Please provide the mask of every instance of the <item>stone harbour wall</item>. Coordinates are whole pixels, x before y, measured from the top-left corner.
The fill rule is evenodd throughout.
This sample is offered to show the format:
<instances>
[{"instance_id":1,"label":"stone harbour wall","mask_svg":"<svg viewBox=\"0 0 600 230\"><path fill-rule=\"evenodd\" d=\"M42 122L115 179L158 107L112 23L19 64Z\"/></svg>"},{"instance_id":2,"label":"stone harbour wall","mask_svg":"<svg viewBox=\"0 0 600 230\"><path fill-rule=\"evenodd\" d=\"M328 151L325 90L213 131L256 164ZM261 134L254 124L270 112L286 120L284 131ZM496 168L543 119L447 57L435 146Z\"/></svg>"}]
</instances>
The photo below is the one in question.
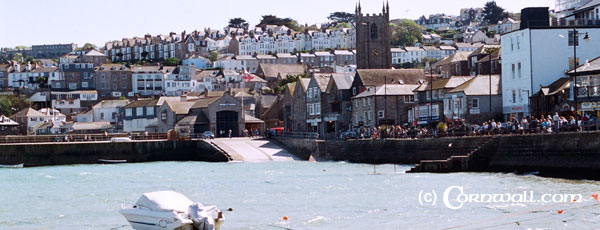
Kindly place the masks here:
<instances>
[{"instance_id":1,"label":"stone harbour wall","mask_svg":"<svg viewBox=\"0 0 600 230\"><path fill-rule=\"evenodd\" d=\"M208 143L202 140L192 141L164 141L140 141L113 143L108 142L82 143L57 143L23 144L8 144L0 145L0 164L5 165L23 164L27 167L34 166L64 165L73 164L89 164L98 163L98 159L117 160L127 160L127 162L174 161L194 161L217 162L228 162L227 156Z\"/></svg>"}]
</instances>

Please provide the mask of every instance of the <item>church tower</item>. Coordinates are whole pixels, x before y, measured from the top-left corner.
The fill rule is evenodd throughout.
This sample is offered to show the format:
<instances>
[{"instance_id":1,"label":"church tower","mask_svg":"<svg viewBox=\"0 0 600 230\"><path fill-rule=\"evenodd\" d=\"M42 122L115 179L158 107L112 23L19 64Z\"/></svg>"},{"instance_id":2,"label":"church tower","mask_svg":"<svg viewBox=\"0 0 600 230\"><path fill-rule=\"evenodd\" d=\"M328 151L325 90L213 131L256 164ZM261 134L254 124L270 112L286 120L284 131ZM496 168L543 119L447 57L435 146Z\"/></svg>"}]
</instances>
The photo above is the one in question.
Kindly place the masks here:
<instances>
[{"instance_id":1,"label":"church tower","mask_svg":"<svg viewBox=\"0 0 600 230\"><path fill-rule=\"evenodd\" d=\"M382 13L370 15L369 14L363 15L360 3L360 1L355 9L357 62L357 69L391 69L392 67L391 42L390 44L391 35L389 23L390 23L389 14L389 2L383 6Z\"/></svg>"}]
</instances>

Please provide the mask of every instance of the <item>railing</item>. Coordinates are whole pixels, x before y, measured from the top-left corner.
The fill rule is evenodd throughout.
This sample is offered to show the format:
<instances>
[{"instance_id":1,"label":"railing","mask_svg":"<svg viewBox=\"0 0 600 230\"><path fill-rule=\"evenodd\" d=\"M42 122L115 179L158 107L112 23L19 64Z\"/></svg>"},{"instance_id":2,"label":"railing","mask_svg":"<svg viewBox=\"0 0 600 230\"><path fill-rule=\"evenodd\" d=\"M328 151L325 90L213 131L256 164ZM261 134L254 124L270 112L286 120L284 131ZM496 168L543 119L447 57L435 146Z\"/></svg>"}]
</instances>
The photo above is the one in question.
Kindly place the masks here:
<instances>
[{"instance_id":1,"label":"railing","mask_svg":"<svg viewBox=\"0 0 600 230\"><path fill-rule=\"evenodd\" d=\"M319 138L319 134L315 132L287 132L277 136L280 136L289 138L308 139L317 139Z\"/></svg>"},{"instance_id":2,"label":"railing","mask_svg":"<svg viewBox=\"0 0 600 230\"><path fill-rule=\"evenodd\" d=\"M148 133L147 135L144 133L133 133L129 134L125 133L114 133L105 135L103 134L78 134L56 135L46 135L24 136L0 136L0 144L15 143L40 143L63 142L94 142L109 141L115 137L128 137L132 140L138 141L143 140L167 140L167 133Z\"/></svg>"}]
</instances>

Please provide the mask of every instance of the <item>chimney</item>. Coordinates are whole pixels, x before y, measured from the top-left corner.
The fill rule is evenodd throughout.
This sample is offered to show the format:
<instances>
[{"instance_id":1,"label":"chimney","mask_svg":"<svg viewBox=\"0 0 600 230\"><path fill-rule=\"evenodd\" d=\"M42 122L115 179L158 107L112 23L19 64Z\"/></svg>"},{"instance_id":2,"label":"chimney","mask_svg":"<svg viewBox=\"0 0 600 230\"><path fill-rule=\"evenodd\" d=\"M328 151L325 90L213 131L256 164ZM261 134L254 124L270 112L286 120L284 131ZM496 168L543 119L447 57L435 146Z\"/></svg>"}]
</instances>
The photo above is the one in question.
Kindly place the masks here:
<instances>
[{"instance_id":1,"label":"chimney","mask_svg":"<svg viewBox=\"0 0 600 230\"><path fill-rule=\"evenodd\" d=\"M170 32L169 36L172 37L176 35L176 33L174 32Z\"/></svg>"},{"instance_id":2,"label":"chimney","mask_svg":"<svg viewBox=\"0 0 600 230\"><path fill-rule=\"evenodd\" d=\"M186 31L184 30L181 34L181 39L184 40L186 36Z\"/></svg>"}]
</instances>

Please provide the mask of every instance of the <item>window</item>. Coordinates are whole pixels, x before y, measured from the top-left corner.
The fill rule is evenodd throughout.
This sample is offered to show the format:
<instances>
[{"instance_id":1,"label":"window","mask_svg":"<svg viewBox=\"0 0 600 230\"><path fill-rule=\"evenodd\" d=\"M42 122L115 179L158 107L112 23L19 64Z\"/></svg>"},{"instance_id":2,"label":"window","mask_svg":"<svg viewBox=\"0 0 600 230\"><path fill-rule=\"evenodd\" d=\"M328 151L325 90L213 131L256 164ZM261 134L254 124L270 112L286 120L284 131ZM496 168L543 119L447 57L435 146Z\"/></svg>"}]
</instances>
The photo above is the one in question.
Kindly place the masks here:
<instances>
[{"instance_id":1,"label":"window","mask_svg":"<svg viewBox=\"0 0 600 230\"><path fill-rule=\"evenodd\" d=\"M568 46L579 46L579 35L577 31L569 31L568 37Z\"/></svg>"},{"instance_id":2,"label":"window","mask_svg":"<svg viewBox=\"0 0 600 230\"><path fill-rule=\"evenodd\" d=\"M69 89L73 90L76 89L77 89L77 83L69 83Z\"/></svg>"},{"instance_id":3,"label":"window","mask_svg":"<svg viewBox=\"0 0 600 230\"><path fill-rule=\"evenodd\" d=\"M409 96L404 96L404 102L407 103L414 103L414 95L407 95Z\"/></svg>"},{"instance_id":4,"label":"window","mask_svg":"<svg viewBox=\"0 0 600 230\"><path fill-rule=\"evenodd\" d=\"M161 114L161 119L162 121L166 121L167 119L167 112L165 111L164 110Z\"/></svg>"},{"instance_id":5,"label":"window","mask_svg":"<svg viewBox=\"0 0 600 230\"><path fill-rule=\"evenodd\" d=\"M514 90L512 90L512 102L515 103L516 103L516 91Z\"/></svg>"},{"instance_id":6,"label":"window","mask_svg":"<svg viewBox=\"0 0 600 230\"><path fill-rule=\"evenodd\" d=\"M137 108L136 109L136 116L142 116L144 115L143 112L144 107L139 107Z\"/></svg>"},{"instance_id":7,"label":"window","mask_svg":"<svg viewBox=\"0 0 600 230\"><path fill-rule=\"evenodd\" d=\"M379 110L378 113L378 118L382 119L385 118L385 111L383 110Z\"/></svg>"},{"instance_id":8,"label":"window","mask_svg":"<svg viewBox=\"0 0 600 230\"><path fill-rule=\"evenodd\" d=\"M426 93L426 98L427 100L431 100L431 93L432 92L428 91Z\"/></svg>"},{"instance_id":9,"label":"window","mask_svg":"<svg viewBox=\"0 0 600 230\"><path fill-rule=\"evenodd\" d=\"M89 83L87 82L81 82L82 86L82 88L88 88L89 87Z\"/></svg>"},{"instance_id":10,"label":"window","mask_svg":"<svg viewBox=\"0 0 600 230\"><path fill-rule=\"evenodd\" d=\"M370 36L372 40L378 39L378 29L376 24L373 24L371 25L370 34L371 32Z\"/></svg>"},{"instance_id":11,"label":"window","mask_svg":"<svg viewBox=\"0 0 600 230\"><path fill-rule=\"evenodd\" d=\"M371 103L371 97L367 98L367 103L370 107Z\"/></svg>"},{"instance_id":12,"label":"window","mask_svg":"<svg viewBox=\"0 0 600 230\"><path fill-rule=\"evenodd\" d=\"M511 75L513 80L514 78L515 80L515 64L514 63L510 66L512 67L511 71L512 75Z\"/></svg>"},{"instance_id":13,"label":"window","mask_svg":"<svg viewBox=\"0 0 600 230\"><path fill-rule=\"evenodd\" d=\"M355 108L358 108L359 106L359 99L355 99Z\"/></svg>"},{"instance_id":14,"label":"window","mask_svg":"<svg viewBox=\"0 0 600 230\"><path fill-rule=\"evenodd\" d=\"M471 103L471 108L479 108L479 99L477 98L473 98L469 101L471 102L470 105Z\"/></svg>"},{"instance_id":15,"label":"window","mask_svg":"<svg viewBox=\"0 0 600 230\"><path fill-rule=\"evenodd\" d=\"M362 101L363 107L366 107L366 99L364 98L362 98Z\"/></svg>"},{"instance_id":16,"label":"window","mask_svg":"<svg viewBox=\"0 0 600 230\"><path fill-rule=\"evenodd\" d=\"M104 116L105 118L104 113L100 113L100 119L103 120L104 120Z\"/></svg>"},{"instance_id":17,"label":"window","mask_svg":"<svg viewBox=\"0 0 600 230\"><path fill-rule=\"evenodd\" d=\"M521 72L522 68L521 62L518 63L518 69L517 67L518 71L518 78L521 78L522 76L522 70Z\"/></svg>"},{"instance_id":18,"label":"window","mask_svg":"<svg viewBox=\"0 0 600 230\"><path fill-rule=\"evenodd\" d=\"M373 118L373 111L369 110L371 111L368 111L368 119L370 122Z\"/></svg>"},{"instance_id":19,"label":"window","mask_svg":"<svg viewBox=\"0 0 600 230\"><path fill-rule=\"evenodd\" d=\"M315 115L320 115L321 113L321 104L317 103L316 105L315 103Z\"/></svg>"},{"instance_id":20,"label":"window","mask_svg":"<svg viewBox=\"0 0 600 230\"><path fill-rule=\"evenodd\" d=\"M514 40L512 36L511 38L511 42L510 40L511 46L511 51L515 50L514 49Z\"/></svg>"},{"instance_id":21,"label":"window","mask_svg":"<svg viewBox=\"0 0 600 230\"><path fill-rule=\"evenodd\" d=\"M146 107L146 115L153 116L154 114L154 107Z\"/></svg>"},{"instance_id":22,"label":"window","mask_svg":"<svg viewBox=\"0 0 600 230\"><path fill-rule=\"evenodd\" d=\"M131 117L132 115L132 109L131 108L127 108L125 111L125 116L127 117Z\"/></svg>"}]
</instances>

